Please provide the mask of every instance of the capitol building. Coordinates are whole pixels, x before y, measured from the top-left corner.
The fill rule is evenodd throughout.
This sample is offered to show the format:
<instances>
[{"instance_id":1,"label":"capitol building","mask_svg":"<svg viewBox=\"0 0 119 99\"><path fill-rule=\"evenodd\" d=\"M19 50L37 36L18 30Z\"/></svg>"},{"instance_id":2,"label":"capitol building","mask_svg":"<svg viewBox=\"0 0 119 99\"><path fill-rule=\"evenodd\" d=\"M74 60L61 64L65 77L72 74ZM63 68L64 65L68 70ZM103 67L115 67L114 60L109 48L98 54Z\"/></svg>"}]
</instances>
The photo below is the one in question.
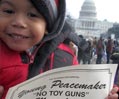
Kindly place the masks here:
<instances>
[{"instance_id":1,"label":"capitol building","mask_svg":"<svg viewBox=\"0 0 119 99\"><path fill-rule=\"evenodd\" d=\"M74 23L75 31L78 35L82 35L88 38L89 37L93 37L91 38L96 37L100 37L101 34L106 34L109 28L113 27L113 25L114 23L106 21L108 20L101 21L97 19L97 15L96 8L95 4L93 0L86 0L82 3L84 4L81 6L81 11L79 13L79 18L74 20L75 21Z\"/></svg>"}]
</instances>

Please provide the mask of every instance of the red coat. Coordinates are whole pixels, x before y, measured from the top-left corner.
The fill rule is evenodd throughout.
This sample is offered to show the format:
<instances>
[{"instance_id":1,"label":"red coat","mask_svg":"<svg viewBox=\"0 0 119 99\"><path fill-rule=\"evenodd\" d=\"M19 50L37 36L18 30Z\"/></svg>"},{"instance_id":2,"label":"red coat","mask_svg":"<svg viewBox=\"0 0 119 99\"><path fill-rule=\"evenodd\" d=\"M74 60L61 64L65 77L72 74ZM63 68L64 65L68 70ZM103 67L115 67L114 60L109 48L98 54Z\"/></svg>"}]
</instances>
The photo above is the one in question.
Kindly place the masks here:
<instances>
[{"instance_id":1,"label":"red coat","mask_svg":"<svg viewBox=\"0 0 119 99\"><path fill-rule=\"evenodd\" d=\"M9 88L10 87L11 87L26 80L27 79L28 71L28 64L26 64L22 63L22 61L19 53L17 52L15 52L11 50L9 50L9 48L2 43L0 41L0 85L4 86L5 90L5 92L3 93L5 93L3 97L5 96L6 93ZM5 98L1 98L3 99Z\"/></svg>"},{"instance_id":2,"label":"red coat","mask_svg":"<svg viewBox=\"0 0 119 99\"><path fill-rule=\"evenodd\" d=\"M29 64L27 63L23 63L22 61L22 57L21 59L20 53L10 50L4 43L0 42L0 85L2 85L5 89L2 99L4 99L5 96L9 88L22 82L26 80L27 80ZM68 52L68 53L72 53L73 56L73 51L70 50L69 47L64 45L65 44L61 44L57 47L60 48L62 50L64 50ZM51 68L56 68L54 67L53 67L55 63L53 60L54 60L54 53L52 53L50 57L51 58L52 58L50 62L50 66L47 68L53 69ZM72 64L73 65L78 64L76 57L73 57Z\"/></svg>"}]
</instances>

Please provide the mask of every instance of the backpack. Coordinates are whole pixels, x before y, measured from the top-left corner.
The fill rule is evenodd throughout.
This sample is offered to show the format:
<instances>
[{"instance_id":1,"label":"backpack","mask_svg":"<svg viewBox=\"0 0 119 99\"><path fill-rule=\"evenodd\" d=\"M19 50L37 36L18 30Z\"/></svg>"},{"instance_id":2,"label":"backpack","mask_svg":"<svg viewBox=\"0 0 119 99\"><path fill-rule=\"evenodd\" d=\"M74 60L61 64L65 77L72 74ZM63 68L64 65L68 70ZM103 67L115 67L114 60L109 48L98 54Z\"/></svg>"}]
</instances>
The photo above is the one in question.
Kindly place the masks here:
<instances>
[{"instance_id":1,"label":"backpack","mask_svg":"<svg viewBox=\"0 0 119 99\"><path fill-rule=\"evenodd\" d=\"M33 77L39 74L40 73L44 72L48 70L50 70L56 68L67 66L73 65L77 65L78 63L77 58L73 52L69 47L62 43L57 46L48 46L49 44L51 45L51 43L47 44L49 43L45 44L45 45L43 49L39 49L39 50L36 57L35 56L35 60L34 63L30 65L28 79ZM44 52L45 50L45 54Z\"/></svg>"}]
</instances>

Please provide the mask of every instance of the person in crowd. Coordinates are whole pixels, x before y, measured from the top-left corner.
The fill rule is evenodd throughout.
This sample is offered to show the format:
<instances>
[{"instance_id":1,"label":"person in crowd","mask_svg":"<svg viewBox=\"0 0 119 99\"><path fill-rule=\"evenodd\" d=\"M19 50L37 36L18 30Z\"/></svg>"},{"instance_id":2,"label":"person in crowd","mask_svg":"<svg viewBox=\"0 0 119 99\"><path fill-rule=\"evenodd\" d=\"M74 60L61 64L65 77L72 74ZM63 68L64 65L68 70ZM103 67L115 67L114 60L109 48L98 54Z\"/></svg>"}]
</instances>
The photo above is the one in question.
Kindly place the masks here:
<instances>
[{"instance_id":1,"label":"person in crowd","mask_svg":"<svg viewBox=\"0 0 119 99\"><path fill-rule=\"evenodd\" d=\"M63 28L64 30L69 30L67 32L71 32L68 35L67 39L69 39L73 45L76 50L76 54L78 58L78 60L80 64L80 58L79 57L81 57L81 52L84 52L88 48L88 42L83 38L83 35L77 35L77 33L74 32L74 30L72 29L72 26L70 25L71 24L66 21L66 24L65 23ZM79 55L78 52L80 53ZM79 51L78 50L79 50ZM77 52L78 51L78 52Z\"/></svg>"},{"instance_id":2,"label":"person in crowd","mask_svg":"<svg viewBox=\"0 0 119 99\"><path fill-rule=\"evenodd\" d=\"M72 65L74 66L74 65L78 64L78 62L76 58L76 56L74 56L66 50L66 49L70 50L71 49L62 42L68 37L70 32L62 29L64 25L65 21L65 13L66 7L65 0L0 0L0 56L1 54L0 61L0 99L5 99L6 94L9 88L27 80L43 72L56 68ZM111 90L111 91L107 97L107 99L117 99L118 97L117 90L118 92L117 87L116 87ZM65 62L63 62L63 59L65 59ZM55 61L50 61L53 60Z\"/></svg>"},{"instance_id":3,"label":"person in crowd","mask_svg":"<svg viewBox=\"0 0 119 99\"><path fill-rule=\"evenodd\" d=\"M83 62L83 58L84 52L81 48L78 48L78 62L81 63ZM79 35L79 37L85 41L86 41L83 36L84 35ZM83 46L83 43L82 44Z\"/></svg>"},{"instance_id":4,"label":"person in crowd","mask_svg":"<svg viewBox=\"0 0 119 99\"><path fill-rule=\"evenodd\" d=\"M113 42L110 36L109 35L108 40L106 44L106 48L107 58L107 64L111 63L110 62L110 57L112 53L113 49Z\"/></svg>"},{"instance_id":5,"label":"person in crowd","mask_svg":"<svg viewBox=\"0 0 119 99\"><path fill-rule=\"evenodd\" d=\"M117 39L114 39L113 42L113 47L112 54L115 50L116 49L119 47L119 43Z\"/></svg>"},{"instance_id":6,"label":"person in crowd","mask_svg":"<svg viewBox=\"0 0 119 99\"><path fill-rule=\"evenodd\" d=\"M102 37L101 36L97 43L96 47L96 51L97 55L96 64L101 64L102 60L103 52L104 54L104 49L105 47L104 42Z\"/></svg>"},{"instance_id":7,"label":"person in crowd","mask_svg":"<svg viewBox=\"0 0 119 99\"><path fill-rule=\"evenodd\" d=\"M94 57L96 54L96 49L97 41L97 37L94 37L92 46L93 48L92 49L93 53L92 53Z\"/></svg>"},{"instance_id":8,"label":"person in crowd","mask_svg":"<svg viewBox=\"0 0 119 99\"><path fill-rule=\"evenodd\" d=\"M88 47L84 52L83 58L82 61L83 59L83 64L90 64L91 63L92 53L92 48L91 41L90 40L86 41L88 42Z\"/></svg>"},{"instance_id":9,"label":"person in crowd","mask_svg":"<svg viewBox=\"0 0 119 99\"><path fill-rule=\"evenodd\" d=\"M89 43L84 39L82 35L80 35L78 36L72 29L72 27L67 21L63 28L64 30L66 30L64 29L69 30L70 33L67 38L64 42L67 43L67 41L69 46L70 44L70 46L73 50L78 59L79 64L82 64L85 51L88 49L89 45Z\"/></svg>"}]
</instances>

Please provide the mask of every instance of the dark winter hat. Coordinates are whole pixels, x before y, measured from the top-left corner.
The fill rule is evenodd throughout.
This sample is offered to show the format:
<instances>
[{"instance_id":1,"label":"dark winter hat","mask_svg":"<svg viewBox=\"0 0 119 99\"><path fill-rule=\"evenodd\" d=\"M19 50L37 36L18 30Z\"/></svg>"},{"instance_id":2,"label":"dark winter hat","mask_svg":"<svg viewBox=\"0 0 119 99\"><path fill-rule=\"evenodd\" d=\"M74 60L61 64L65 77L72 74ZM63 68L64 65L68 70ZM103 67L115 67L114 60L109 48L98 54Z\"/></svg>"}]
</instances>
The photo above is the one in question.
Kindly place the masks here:
<instances>
[{"instance_id":1,"label":"dark winter hat","mask_svg":"<svg viewBox=\"0 0 119 99\"><path fill-rule=\"evenodd\" d=\"M59 4L60 0L31 0L31 1L36 8L43 16L46 20L47 24L47 28L48 32L51 32L56 20L57 20L59 12L58 9L59 11Z\"/></svg>"}]
</instances>

